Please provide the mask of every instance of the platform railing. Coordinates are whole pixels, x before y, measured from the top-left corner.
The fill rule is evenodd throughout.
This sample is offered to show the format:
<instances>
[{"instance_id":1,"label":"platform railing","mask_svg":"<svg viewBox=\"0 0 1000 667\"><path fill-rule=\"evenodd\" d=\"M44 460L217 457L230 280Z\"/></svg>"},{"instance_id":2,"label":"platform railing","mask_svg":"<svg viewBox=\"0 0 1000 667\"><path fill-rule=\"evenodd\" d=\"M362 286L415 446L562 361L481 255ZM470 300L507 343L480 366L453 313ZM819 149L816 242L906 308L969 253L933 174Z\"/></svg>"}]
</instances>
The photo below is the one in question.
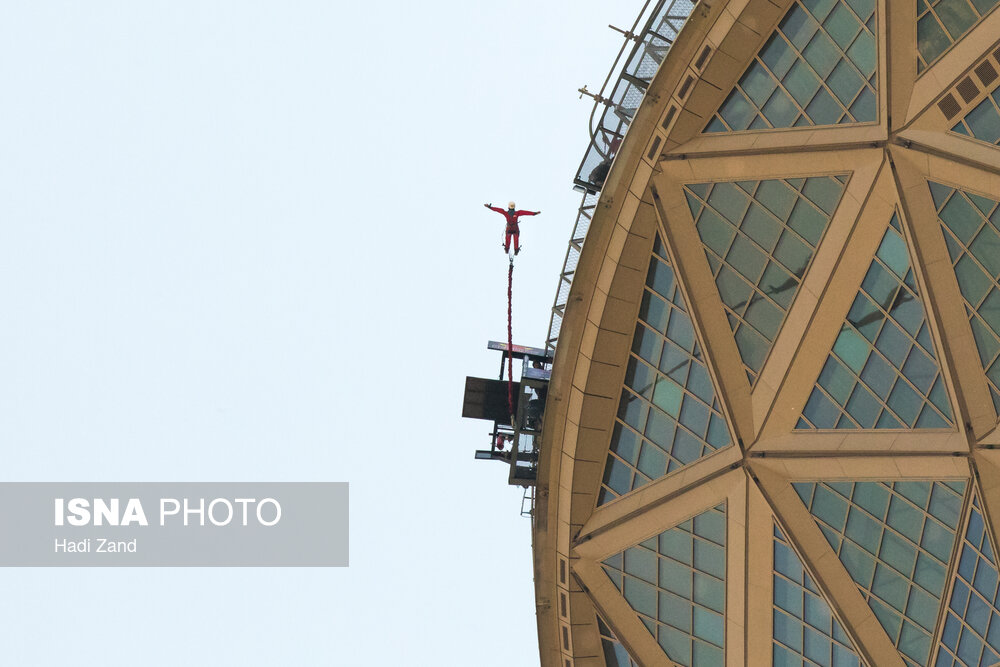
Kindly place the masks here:
<instances>
[{"instance_id":1,"label":"platform railing","mask_svg":"<svg viewBox=\"0 0 1000 667\"><path fill-rule=\"evenodd\" d=\"M552 311L546 347L553 350L556 346L569 293L575 271L604 181L613 163L614 158L649 84L684 24L697 4L697 0L647 0L630 30L622 31L626 38L599 92L590 94L595 100L590 120L590 142L574 180L574 189L581 191L583 195L562 270Z\"/></svg>"}]
</instances>

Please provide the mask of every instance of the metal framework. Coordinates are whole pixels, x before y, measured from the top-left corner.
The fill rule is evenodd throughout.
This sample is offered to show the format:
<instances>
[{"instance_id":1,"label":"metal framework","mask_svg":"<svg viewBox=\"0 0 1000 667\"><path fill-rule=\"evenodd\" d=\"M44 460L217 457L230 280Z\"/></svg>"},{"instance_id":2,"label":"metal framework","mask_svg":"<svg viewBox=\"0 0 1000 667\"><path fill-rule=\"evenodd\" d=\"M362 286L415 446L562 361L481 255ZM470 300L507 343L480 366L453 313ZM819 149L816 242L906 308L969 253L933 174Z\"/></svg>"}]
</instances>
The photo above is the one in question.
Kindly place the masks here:
<instances>
[{"instance_id":1,"label":"metal framework","mask_svg":"<svg viewBox=\"0 0 1000 667\"><path fill-rule=\"evenodd\" d=\"M698 0L646 0L630 30L623 32L626 38L598 94L586 93L586 87L580 91L595 98L589 125L590 142L573 183L583 194L561 273L552 312L546 346L549 350L555 347L576 264L584 242L596 201L625 134L652 78L665 58L670 46L696 5ZM624 59L626 48L633 42L632 48ZM613 87L608 86L616 75Z\"/></svg>"},{"instance_id":2,"label":"metal framework","mask_svg":"<svg viewBox=\"0 0 1000 667\"><path fill-rule=\"evenodd\" d=\"M715 132L704 131L778 29L796 39L789 17L798 5L822 28L841 4L857 19L862 1L731 0L705 6L687 21L655 75L651 72L600 188L585 196L556 299L548 345L558 340L540 452L534 536L541 664L562 667L636 665L763 665L781 664L894 666L1000 664L1000 601L996 601L1000 516L1000 393L1000 256L1000 92L1000 13L968 0L976 15L944 45L928 47L917 19L950 20L945 2L918 11L916 3L873 0L877 67L867 87L879 95L873 121L792 128ZM731 236L714 250L702 215L727 219L765 268L781 254L779 238L806 239L796 218L762 193L761 184L822 211L821 198L807 196L809 178L843 184L811 255L795 276L794 293L781 305L761 273L741 278L787 312L771 316L767 352L748 376L747 350L733 333L741 326L765 326L719 277L746 260ZM652 282L657 263L670 267L672 309L691 319L697 361L703 364L729 438L689 459L679 458L626 411L637 404L688 437L700 433L682 403L696 393L673 373L677 367L644 354L637 331L663 323L657 344L677 347L683 336L649 305L671 299ZM804 418L814 392L847 416L842 422ZM611 470L630 469L629 486L612 489ZM830 380L830 369L841 367L846 386ZM793 52L802 60L809 49L808 35ZM705 525L724 520L724 540ZM864 299L873 304L865 320L856 314ZM673 458L660 471L657 447ZM898 329L902 343L884 342ZM848 41L836 57L848 58Z\"/></svg>"}]
</instances>

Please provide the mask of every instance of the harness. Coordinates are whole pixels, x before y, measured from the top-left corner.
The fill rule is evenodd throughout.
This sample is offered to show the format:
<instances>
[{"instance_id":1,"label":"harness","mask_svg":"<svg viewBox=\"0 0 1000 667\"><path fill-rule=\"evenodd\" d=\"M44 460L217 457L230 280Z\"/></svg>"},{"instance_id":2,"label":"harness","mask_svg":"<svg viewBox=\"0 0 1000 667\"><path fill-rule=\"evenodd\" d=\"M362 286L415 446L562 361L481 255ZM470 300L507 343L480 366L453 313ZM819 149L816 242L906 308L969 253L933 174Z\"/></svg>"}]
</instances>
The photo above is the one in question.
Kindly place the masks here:
<instances>
[{"instance_id":1,"label":"harness","mask_svg":"<svg viewBox=\"0 0 1000 667\"><path fill-rule=\"evenodd\" d=\"M519 233L518 221L518 217L512 212L505 212L505 216L507 220L506 231L508 233Z\"/></svg>"}]
</instances>

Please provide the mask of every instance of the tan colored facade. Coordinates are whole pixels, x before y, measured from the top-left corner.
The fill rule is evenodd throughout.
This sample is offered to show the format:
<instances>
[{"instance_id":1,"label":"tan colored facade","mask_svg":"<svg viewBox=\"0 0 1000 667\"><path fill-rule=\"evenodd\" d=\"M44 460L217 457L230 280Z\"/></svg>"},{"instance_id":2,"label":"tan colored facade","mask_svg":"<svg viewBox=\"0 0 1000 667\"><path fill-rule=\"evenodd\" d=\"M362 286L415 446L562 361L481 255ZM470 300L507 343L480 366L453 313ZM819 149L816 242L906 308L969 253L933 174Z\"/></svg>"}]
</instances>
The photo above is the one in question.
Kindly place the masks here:
<instances>
[{"instance_id":1,"label":"tan colored facade","mask_svg":"<svg viewBox=\"0 0 1000 667\"><path fill-rule=\"evenodd\" d=\"M703 132L797 0L722 0L698 4L649 87L605 183L574 278L559 337L542 438L533 540L541 663L546 667L610 667L597 616L639 665L713 664L695 659L672 662L657 635L611 578L607 560L720 504L725 507L724 664L772 666L775 654L775 526L792 546L862 663L878 667L907 665L899 646L907 640L885 629L868 598L801 497L801 483L949 482L962 489L961 511L929 643L928 665L938 656L965 531L975 497L988 527L1000 517L1000 428L982 358L929 181L994 201L1000 198L1000 148L950 130L998 87L981 63L1000 69L994 53L1000 34L1000 12L987 13L918 75L917 2L880 0L875 3L877 121L712 133ZM922 299L927 332L946 397L940 413L952 423L936 428L803 428L798 425L895 215L908 252L914 292ZM761 367L750 377L710 259L691 204L691 184L774 181L843 176L843 190ZM731 443L608 500L600 501L630 360L655 238L660 238L688 313ZM987 530L988 544L996 547L996 534Z\"/></svg>"}]
</instances>

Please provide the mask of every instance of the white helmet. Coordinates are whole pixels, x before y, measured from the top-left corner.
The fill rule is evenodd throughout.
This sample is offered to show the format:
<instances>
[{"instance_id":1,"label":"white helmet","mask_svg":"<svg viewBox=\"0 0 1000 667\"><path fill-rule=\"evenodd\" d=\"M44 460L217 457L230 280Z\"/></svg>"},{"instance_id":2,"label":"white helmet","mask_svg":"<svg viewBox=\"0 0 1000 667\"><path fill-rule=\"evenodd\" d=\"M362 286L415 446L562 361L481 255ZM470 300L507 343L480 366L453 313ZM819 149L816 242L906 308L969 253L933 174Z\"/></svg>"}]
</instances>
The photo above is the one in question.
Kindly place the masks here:
<instances>
[{"instance_id":1,"label":"white helmet","mask_svg":"<svg viewBox=\"0 0 1000 667\"><path fill-rule=\"evenodd\" d=\"M512 209L516 208L515 203L516 202L510 201L508 205L509 208Z\"/></svg>"}]
</instances>

